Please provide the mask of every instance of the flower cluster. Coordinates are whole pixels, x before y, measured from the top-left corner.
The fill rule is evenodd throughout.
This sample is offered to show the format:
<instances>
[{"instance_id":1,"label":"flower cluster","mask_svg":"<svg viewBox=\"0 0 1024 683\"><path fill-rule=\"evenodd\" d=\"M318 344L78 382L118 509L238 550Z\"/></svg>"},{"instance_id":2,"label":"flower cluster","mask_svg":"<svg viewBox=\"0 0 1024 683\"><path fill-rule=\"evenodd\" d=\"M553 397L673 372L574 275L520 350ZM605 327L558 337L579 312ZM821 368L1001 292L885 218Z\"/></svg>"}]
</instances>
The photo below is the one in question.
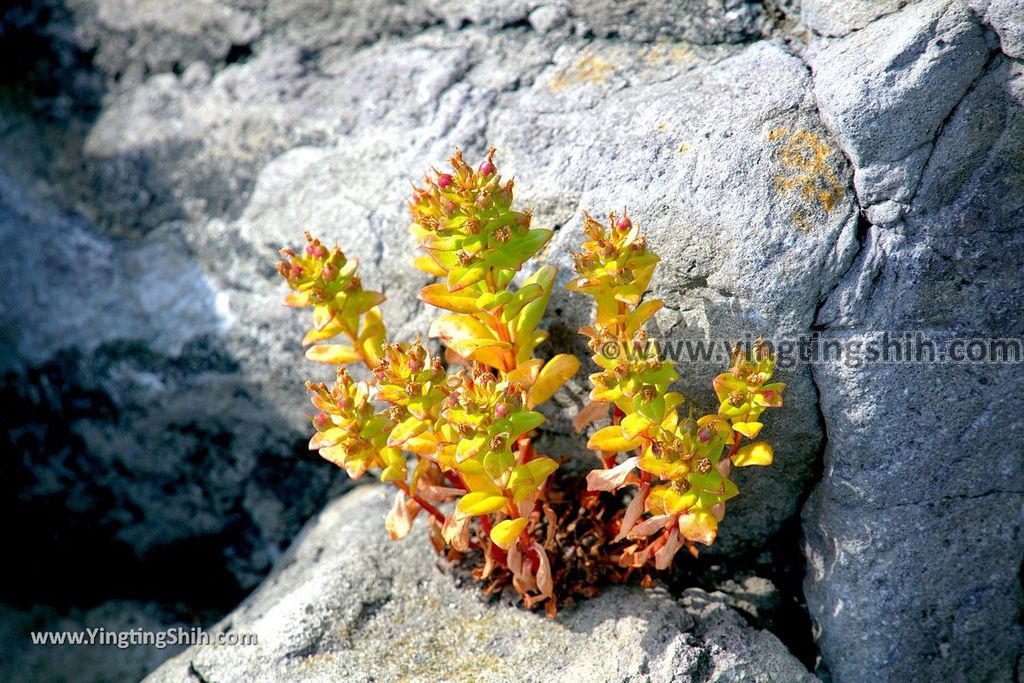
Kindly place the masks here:
<instances>
[{"instance_id":1,"label":"flower cluster","mask_svg":"<svg viewBox=\"0 0 1024 683\"><path fill-rule=\"evenodd\" d=\"M757 420L766 407L781 407L783 384L767 384L775 365L762 344L757 345L750 360L737 350L731 370L713 380L721 405L717 414L681 418L678 409L685 397L667 389L678 377L672 363L659 359L657 345L648 340L644 324L663 304L657 299L641 302L658 259L647 251L645 240L627 215L617 217L612 214L607 228L587 215L584 228L588 239L573 260L579 277L570 283L570 289L590 294L597 301L596 325L580 329L587 336L600 372L591 375L591 401L576 422L577 429L608 415L609 407L614 406L611 423L593 434L587 445L600 453L605 467L588 474L588 488L593 491L616 491L629 484L637 489L623 515L614 541L629 541L616 559L623 566L642 567L652 562L659 570L667 567L682 546L696 554L695 542L711 545L717 534L718 522L724 515L724 503L739 492L729 477L732 466L771 464L772 448L761 441L741 446L742 437L755 438L762 425ZM618 453L634 454L619 463ZM618 353L606 353L611 343Z\"/></svg>"},{"instance_id":2,"label":"flower cluster","mask_svg":"<svg viewBox=\"0 0 1024 683\"><path fill-rule=\"evenodd\" d=\"M358 260L349 260L338 246L329 249L306 231L307 244L301 255L290 249L282 249L280 253L285 258L275 266L292 291L284 300L289 307L313 307L313 326L303 338L303 345L310 347L305 355L311 360L331 364L358 362L373 364L379 359L385 336L384 326L378 305L386 299L382 293L363 289L361 280L357 274ZM348 337L350 344L337 343L327 344L318 343L340 336Z\"/></svg>"}]
</instances>

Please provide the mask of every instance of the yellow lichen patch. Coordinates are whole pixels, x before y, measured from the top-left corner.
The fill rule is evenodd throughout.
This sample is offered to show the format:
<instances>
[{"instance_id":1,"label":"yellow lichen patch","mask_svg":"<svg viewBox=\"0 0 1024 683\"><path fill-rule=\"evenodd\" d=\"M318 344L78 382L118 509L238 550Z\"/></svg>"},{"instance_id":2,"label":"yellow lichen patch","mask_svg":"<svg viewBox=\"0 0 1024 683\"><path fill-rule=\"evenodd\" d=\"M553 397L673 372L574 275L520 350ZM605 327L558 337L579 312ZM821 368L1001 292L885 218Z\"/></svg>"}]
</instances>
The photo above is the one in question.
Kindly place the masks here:
<instances>
[{"instance_id":1,"label":"yellow lichen patch","mask_svg":"<svg viewBox=\"0 0 1024 683\"><path fill-rule=\"evenodd\" d=\"M689 152L691 148L691 144L687 142L682 142L678 150L678 154L685 155Z\"/></svg>"},{"instance_id":2,"label":"yellow lichen patch","mask_svg":"<svg viewBox=\"0 0 1024 683\"><path fill-rule=\"evenodd\" d=\"M806 130L790 131L786 126L771 130L768 134L769 141L784 141L776 150L776 158L786 171L774 178L777 186L785 195L797 191L806 201L807 205L793 212L793 220L798 228L805 231L810 229L811 221L809 213L818 207L827 213L834 209L845 193L844 188L828 160L834 150L818 135Z\"/></svg>"},{"instance_id":3,"label":"yellow lichen patch","mask_svg":"<svg viewBox=\"0 0 1024 683\"><path fill-rule=\"evenodd\" d=\"M683 43L659 42L646 49L642 52L642 58L646 66L651 67L661 66L667 64L682 64L687 67L692 67L697 65L699 61L695 55L692 48L687 44Z\"/></svg>"},{"instance_id":4,"label":"yellow lichen patch","mask_svg":"<svg viewBox=\"0 0 1024 683\"><path fill-rule=\"evenodd\" d=\"M588 54L577 60L572 66L553 77L548 85L552 91L561 91L575 84L581 83L599 85L604 83L611 74L615 71L615 67L605 59L597 55Z\"/></svg>"}]
</instances>

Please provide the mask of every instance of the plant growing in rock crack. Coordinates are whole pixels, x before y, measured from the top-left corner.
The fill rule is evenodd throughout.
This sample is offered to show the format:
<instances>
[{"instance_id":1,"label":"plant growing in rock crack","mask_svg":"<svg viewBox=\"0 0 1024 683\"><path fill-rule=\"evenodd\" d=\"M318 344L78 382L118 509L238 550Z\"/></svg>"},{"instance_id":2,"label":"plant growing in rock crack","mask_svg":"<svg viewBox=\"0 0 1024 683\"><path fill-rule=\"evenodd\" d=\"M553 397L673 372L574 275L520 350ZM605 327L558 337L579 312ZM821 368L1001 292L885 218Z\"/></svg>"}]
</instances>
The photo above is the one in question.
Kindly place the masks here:
<instances>
[{"instance_id":1,"label":"plant growing in rock crack","mask_svg":"<svg viewBox=\"0 0 1024 683\"><path fill-rule=\"evenodd\" d=\"M644 324L664 303L656 298L640 302L648 287L658 260L627 214L619 218L612 214L607 228L586 214L583 227L587 237L581 252L572 254L578 277L567 285L572 290L587 293L597 301L595 325L582 328L600 371L591 375L591 401L575 420L577 430L612 411L611 424L592 434L587 447L601 453L604 467L587 475L588 490L614 492L627 485L637 488L623 514L612 542L628 541L616 558L623 566L642 567L653 561L658 570L668 567L678 550L685 545L696 557L695 541L710 546L716 538L718 521L724 516L724 503L739 492L729 477L731 466L769 465L774 457L771 446L763 441L741 445L744 438L754 439L761 430L760 416L767 407L781 407L783 383L768 383L775 365L765 344L759 340L749 357L737 347L730 371L715 377L713 385L721 404L717 413L694 418L692 412L680 420L678 409L685 396L667 389L678 377L673 363L659 359L657 346L648 339ZM619 453L635 453L619 463Z\"/></svg>"},{"instance_id":2,"label":"plant growing in rock crack","mask_svg":"<svg viewBox=\"0 0 1024 683\"><path fill-rule=\"evenodd\" d=\"M737 350L731 370L714 380L721 406L717 414L679 419L682 396L667 389L678 376L670 362L660 361L643 325L662 306L659 300L642 301L658 260L628 216L614 217L607 228L586 215L583 252L573 255L578 275L569 288L591 294L598 305L595 325L584 328L601 372L592 375L591 401L575 420L578 430L611 414L611 424L595 432L587 446L600 452L603 466L583 480L557 474L558 462L535 451L533 439L546 418L536 410L579 370L579 360L563 352L545 362L533 354L549 334L539 329L557 272L551 265L541 266L517 286L512 280L551 238L551 231L531 227L531 214L513 209L513 181L502 183L493 161L494 149L475 171L455 152L450 173L436 172L412 193L412 233L424 253L413 264L442 280L421 289L419 299L444 311L428 331L445 345L444 357L433 355L418 338L410 343L388 343L380 309L382 293L364 289L354 261L309 234L302 254L285 248L277 268L292 290L285 300L289 306L313 308L313 328L304 336L308 359L339 366L333 385L306 383L317 412L310 447L357 478L372 469L398 489L385 524L392 539L404 538L419 512L429 514L431 543L454 560L479 557L474 574L491 594L511 584L530 608L541 603L552 616L559 602L574 595L593 595L602 581L625 581L636 569L666 568L679 548L712 543L727 500L738 492L728 477L731 465L770 464L772 448L763 442L741 443L758 435L762 410L781 405L782 384L769 384L774 362L760 343L749 358ZM344 366L363 363L369 378L356 381ZM623 487L635 487L629 505L624 505ZM619 453L636 453L618 463ZM609 344L623 353L608 354Z\"/></svg>"}]
</instances>

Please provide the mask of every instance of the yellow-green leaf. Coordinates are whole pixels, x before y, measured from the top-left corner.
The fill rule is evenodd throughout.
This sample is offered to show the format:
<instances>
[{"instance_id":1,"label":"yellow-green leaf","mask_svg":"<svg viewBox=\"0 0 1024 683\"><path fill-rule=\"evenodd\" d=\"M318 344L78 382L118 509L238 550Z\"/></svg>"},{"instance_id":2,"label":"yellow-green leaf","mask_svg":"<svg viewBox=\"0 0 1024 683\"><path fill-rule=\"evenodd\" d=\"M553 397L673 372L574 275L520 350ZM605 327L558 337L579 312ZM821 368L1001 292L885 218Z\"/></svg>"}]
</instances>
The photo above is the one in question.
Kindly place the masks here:
<instances>
[{"instance_id":1,"label":"yellow-green leaf","mask_svg":"<svg viewBox=\"0 0 1024 683\"><path fill-rule=\"evenodd\" d=\"M714 541L717 535L718 523L714 515L705 511L697 510L691 513L680 516L678 522L680 534L688 540L702 543L710 546Z\"/></svg>"},{"instance_id":2,"label":"yellow-green leaf","mask_svg":"<svg viewBox=\"0 0 1024 683\"><path fill-rule=\"evenodd\" d=\"M393 428L388 438L387 445L390 447L397 447L402 445L408 440L422 433L428 429L430 425L428 421L419 419L414 416L411 416Z\"/></svg>"},{"instance_id":3,"label":"yellow-green leaf","mask_svg":"<svg viewBox=\"0 0 1024 683\"><path fill-rule=\"evenodd\" d=\"M493 527L490 533L491 540L502 549L507 551L515 544L516 540L526 526L528 520L524 517L513 519L508 519L504 520Z\"/></svg>"},{"instance_id":4,"label":"yellow-green leaf","mask_svg":"<svg viewBox=\"0 0 1024 683\"><path fill-rule=\"evenodd\" d=\"M452 293L444 283L435 283L422 288L417 296L420 300L435 307L459 313L473 313L478 310L475 293L466 288Z\"/></svg>"},{"instance_id":5,"label":"yellow-green leaf","mask_svg":"<svg viewBox=\"0 0 1024 683\"><path fill-rule=\"evenodd\" d=\"M428 255L421 255L412 260L413 265L418 269L430 275L441 277L446 275L447 271L439 265L435 259Z\"/></svg>"},{"instance_id":6,"label":"yellow-green leaf","mask_svg":"<svg viewBox=\"0 0 1024 683\"><path fill-rule=\"evenodd\" d=\"M513 491L513 502L518 503L540 488L544 483L548 476L556 470L558 465L553 459L544 456L533 459L524 464L516 466L512 471L508 486Z\"/></svg>"},{"instance_id":7,"label":"yellow-green leaf","mask_svg":"<svg viewBox=\"0 0 1024 683\"><path fill-rule=\"evenodd\" d=\"M357 351L349 345L341 344L322 344L308 348L305 355L307 359L317 362L328 364L343 364L360 361L361 357Z\"/></svg>"},{"instance_id":8,"label":"yellow-green leaf","mask_svg":"<svg viewBox=\"0 0 1024 683\"><path fill-rule=\"evenodd\" d=\"M756 438L764 424L757 422L735 422L732 426L733 429L738 432L751 439Z\"/></svg>"},{"instance_id":9,"label":"yellow-green leaf","mask_svg":"<svg viewBox=\"0 0 1024 683\"><path fill-rule=\"evenodd\" d=\"M529 395L528 407L536 406L548 400L565 382L576 374L580 365L579 360L571 354L558 354L545 365L534 383Z\"/></svg>"},{"instance_id":10,"label":"yellow-green leaf","mask_svg":"<svg viewBox=\"0 0 1024 683\"><path fill-rule=\"evenodd\" d=\"M495 513L505 508L509 500L503 496L484 491L467 493L459 501L456 508L456 514L460 517L468 517Z\"/></svg>"},{"instance_id":11,"label":"yellow-green leaf","mask_svg":"<svg viewBox=\"0 0 1024 683\"><path fill-rule=\"evenodd\" d=\"M732 458L732 463L737 466L744 466L757 465L762 466L771 465L773 461L773 448L768 442L754 442L740 448Z\"/></svg>"},{"instance_id":12,"label":"yellow-green leaf","mask_svg":"<svg viewBox=\"0 0 1024 683\"><path fill-rule=\"evenodd\" d=\"M639 447L642 443L641 439L637 438L627 440L620 425L610 425L597 431L588 441L587 448L607 452L617 452L630 451Z\"/></svg>"},{"instance_id":13,"label":"yellow-green leaf","mask_svg":"<svg viewBox=\"0 0 1024 683\"><path fill-rule=\"evenodd\" d=\"M639 413L631 413L621 420L620 425L625 439L634 439L645 431L652 423L652 422Z\"/></svg>"}]
</instances>

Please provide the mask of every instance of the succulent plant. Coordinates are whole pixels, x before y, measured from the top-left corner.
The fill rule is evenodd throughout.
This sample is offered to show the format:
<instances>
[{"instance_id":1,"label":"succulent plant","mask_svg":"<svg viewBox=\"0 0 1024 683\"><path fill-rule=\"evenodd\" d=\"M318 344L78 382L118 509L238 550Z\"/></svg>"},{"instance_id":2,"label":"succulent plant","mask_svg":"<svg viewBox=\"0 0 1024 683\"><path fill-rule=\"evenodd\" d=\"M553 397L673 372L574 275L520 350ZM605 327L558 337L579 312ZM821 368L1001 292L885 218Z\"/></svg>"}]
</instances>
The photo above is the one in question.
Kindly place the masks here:
<instances>
[{"instance_id":1,"label":"succulent plant","mask_svg":"<svg viewBox=\"0 0 1024 683\"><path fill-rule=\"evenodd\" d=\"M732 466L771 464L772 448L763 442L741 443L758 435L763 409L781 406L783 385L769 382L774 364L762 344L749 357L737 351L731 369L713 380L721 405L717 414L679 418L684 396L668 389L679 378L672 362L661 360L644 327L663 302L644 298L658 260L628 215L611 215L608 227L585 215L586 242L573 258L578 277L567 286L596 299L596 322L584 328L599 371L591 375L591 401L574 420L578 430L610 416L610 424L594 432L587 445L601 454L603 467L587 475L585 492L569 478L556 479L557 460L536 452L532 439L546 418L536 409L579 371L578 358L562 352L545 361L534 354L549 334L540 327L557 273L551 265L540 266L516 285L516 275L549 241L552 231L531 227L531 214L513 209L513 180L501 182L492 150L475 171L457 150L450 160L452 172L434 172L412 193L410 230L422 252L413 265L440 280L421 289L419 299L444 311L429 328L429 336L440 340L445 352L434 355L418 336L412 343L389 343L379 307L385 296L363 288L356 261L308 234L302 254L285 248L276 268L291 289L286 305L313 308L312 326L303 339L309 359L338 366L334 384L306 382L317 411L310 447L357 479L370 469L398 489L385 525L393 540L406 536L420 511L428 512L432 544L453 558L480 558L474 574L493 592L511 584L528 606L543 605L553 616L561 599L595 593L601 580L625 580L636 568L666 568L680 548L713 543L726 501L738 492L728 477ZM624 510L609 494L628 486L637 488ZM356 381L344 365L362 363L368 378Z\"/></svg>"}]
</instances>

